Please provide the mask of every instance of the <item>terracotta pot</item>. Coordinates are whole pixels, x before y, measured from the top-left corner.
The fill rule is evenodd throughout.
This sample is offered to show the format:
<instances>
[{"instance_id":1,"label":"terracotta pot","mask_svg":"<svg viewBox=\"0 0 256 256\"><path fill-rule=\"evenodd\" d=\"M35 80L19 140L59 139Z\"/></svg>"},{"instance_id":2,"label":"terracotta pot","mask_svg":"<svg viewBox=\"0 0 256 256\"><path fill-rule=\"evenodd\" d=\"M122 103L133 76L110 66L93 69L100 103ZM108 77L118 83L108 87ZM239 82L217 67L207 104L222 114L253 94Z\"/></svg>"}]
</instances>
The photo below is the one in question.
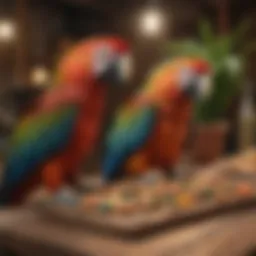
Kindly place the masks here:
<instances>
[{"instance_id":1,"label":"terracotta pot","mask_svg":"<svg viewBox=\"0 0 256 256\"><path fill-rule=\"evenodd\" d=\"M191 142L190 149L190 155L193 161L200 163L208 163L213 161L219 158L223 155L225 149L227 134L229 130L229 124L225 121L220 121L220 122L205 124L198 124L195 129Z\"/></svg>"}]
</instances>

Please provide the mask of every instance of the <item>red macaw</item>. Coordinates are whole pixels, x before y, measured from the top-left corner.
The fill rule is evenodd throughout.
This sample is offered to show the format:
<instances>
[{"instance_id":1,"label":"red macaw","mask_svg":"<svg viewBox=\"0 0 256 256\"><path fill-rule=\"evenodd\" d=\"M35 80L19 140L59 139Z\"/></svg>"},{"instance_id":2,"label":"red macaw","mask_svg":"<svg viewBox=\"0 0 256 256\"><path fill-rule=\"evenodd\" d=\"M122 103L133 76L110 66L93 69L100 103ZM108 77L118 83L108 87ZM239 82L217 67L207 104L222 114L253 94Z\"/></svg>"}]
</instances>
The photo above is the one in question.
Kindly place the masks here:
<instances>
[{"instance_id":1,"label":"red macaw","mask_svg":"<svg viewBox=\"0 0 256 256\"><path fill-rule=\"evenodd\" d=\"M153 71L146 83L118 112L113 124L107 137L105 154L102 168L103 176L106 181L112 180L124 175L139 174L155 168L168 170L175 165L181 154L185 138L187 133L189 121L191 117L194 101L201 95L200 92L209 92L209 83L204 79L210 77L210 68L208 63L201 59L182 58L165 63Z\"/></svg>"},{"instance_id":2,"label":"red macaw","mask_svg":"<svg viewBox=\"0 0 256 256\"><path fill-rule=\"evenodd\" d=\"M72 180L81 162L93 149L99 134L105 106L107 86L117 82L122 82L126 80L129 69L129 47L125 41L116 37L99 37L81 42L68 52L61 60L57 68L57 76L53 87L42 96L33 110L19 123L12 136L7 156L2 185L0 189L0 199L1 203L20 202L41 182L52 191L56 191L65 183Z\"/></svg>"}]
</instances>

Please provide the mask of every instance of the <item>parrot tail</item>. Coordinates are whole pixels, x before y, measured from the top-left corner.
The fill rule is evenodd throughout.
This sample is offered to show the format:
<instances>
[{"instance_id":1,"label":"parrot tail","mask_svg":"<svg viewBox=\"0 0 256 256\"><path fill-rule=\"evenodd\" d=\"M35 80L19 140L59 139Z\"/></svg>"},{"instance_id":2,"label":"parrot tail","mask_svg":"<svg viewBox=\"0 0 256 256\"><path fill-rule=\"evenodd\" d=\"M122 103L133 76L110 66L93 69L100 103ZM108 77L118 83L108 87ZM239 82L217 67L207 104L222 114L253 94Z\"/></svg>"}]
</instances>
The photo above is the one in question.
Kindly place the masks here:
<instances>
[{"instance_id":1,"label":"parrot tail","mask_svg":"<svg viewBox=\"0 0 256 256\"><path fill-rule=\"evenodd\" d=\"M115 151L113 152L109 151L103 162L103 167L102 165L103 173L103 178L105 182L109 182L116 179L120 178L122 172L121 171L123 163L125 159L125 158L121 151Z\"/></svg>"},{"instance_id":2,"label":"parrot tail","mask_svg":"<svg viewBox=\"0 0 256 256\"><path fill-rule=\"evenodd\" d=\"M10 202L9 197L9 193L5 187L0 187L0 207L5 206L7 206L9 203Z\"/></svg>"}]
</instances>

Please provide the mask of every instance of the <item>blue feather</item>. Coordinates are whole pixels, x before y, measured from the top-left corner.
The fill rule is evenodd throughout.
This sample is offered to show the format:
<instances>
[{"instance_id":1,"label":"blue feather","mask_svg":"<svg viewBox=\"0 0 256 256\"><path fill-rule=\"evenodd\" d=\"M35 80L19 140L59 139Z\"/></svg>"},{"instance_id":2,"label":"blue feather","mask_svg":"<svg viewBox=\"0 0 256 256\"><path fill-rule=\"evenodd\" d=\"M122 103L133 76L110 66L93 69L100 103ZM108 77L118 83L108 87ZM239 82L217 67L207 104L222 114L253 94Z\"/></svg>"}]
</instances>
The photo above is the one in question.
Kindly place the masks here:
<instances>
[{"instance_id":1,"label":"blue feather","mask_svg":"<svg viewBox=\"0 0 256 256\"><path fill-rule=\"evenodd\" d=\"M107 181L111 180L115 178L120 174L122 166L127 158L138 150L144 145L151 133L153 129L155 122L156 114L156 110L152 106L148 106L143 109L140 109L139 112L136 112L136 117L132 116L126 126L119 127L119 124L117 123L110 132L109 136L107 139L106 152L103 163L103 178Z\"/></svg>"},{"instance_id":2,"label":"blue feather","mask_svg":"<svg viewBox=\"0 0 256 256\"><path fill-rule=\"evenodd\" d=\"M11 149L5 167L3 181L0 191L0 201L6 201L14 189L24 182L31 175L33 175L37 168L49 158L62 149L68 142L71 137L76 118L76 114L78 111L78 107L70 106L63 109L63 108L48 114L51 115L61 114L61 117L49 123L48 120L42 121L40 128L37 132L36 136L27 137L27 139L14 144ZM32 129L34 124L37 120L32 117L30 122L27 125L27 129Z\"/></svg>"}]
</instances>

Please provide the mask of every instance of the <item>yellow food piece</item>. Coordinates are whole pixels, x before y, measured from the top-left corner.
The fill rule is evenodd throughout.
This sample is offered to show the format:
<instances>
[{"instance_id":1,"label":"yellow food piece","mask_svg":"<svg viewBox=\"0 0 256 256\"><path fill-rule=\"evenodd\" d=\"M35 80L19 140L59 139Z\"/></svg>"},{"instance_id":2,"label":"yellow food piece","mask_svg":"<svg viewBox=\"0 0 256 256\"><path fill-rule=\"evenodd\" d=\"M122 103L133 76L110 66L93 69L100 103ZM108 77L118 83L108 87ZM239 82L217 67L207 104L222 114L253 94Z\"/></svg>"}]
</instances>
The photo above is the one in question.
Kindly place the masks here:
<instances>
[{"instance_id":1,"label":"yellow food piece","mask_svg":"<svg viewBox=\"0 0 256 256\"><path fill-rule=\"evenodd\" d=\"M237 188L240 195L245 196L250 196L253 192L252 188L248 185L246 184L239 184Z\"/></svg>"},{"instance_id":2,"label":"yellow food piece","mask_svg":"<svg viewBox=\"0 0 256 256\"><path fill-rule=\"evenodd\" d=\"M195 201L192 195L185 193L180 195L179 195L177 199L178 205L185 208L189 207L195 204Z\"/></svg>"}]
</instances>

